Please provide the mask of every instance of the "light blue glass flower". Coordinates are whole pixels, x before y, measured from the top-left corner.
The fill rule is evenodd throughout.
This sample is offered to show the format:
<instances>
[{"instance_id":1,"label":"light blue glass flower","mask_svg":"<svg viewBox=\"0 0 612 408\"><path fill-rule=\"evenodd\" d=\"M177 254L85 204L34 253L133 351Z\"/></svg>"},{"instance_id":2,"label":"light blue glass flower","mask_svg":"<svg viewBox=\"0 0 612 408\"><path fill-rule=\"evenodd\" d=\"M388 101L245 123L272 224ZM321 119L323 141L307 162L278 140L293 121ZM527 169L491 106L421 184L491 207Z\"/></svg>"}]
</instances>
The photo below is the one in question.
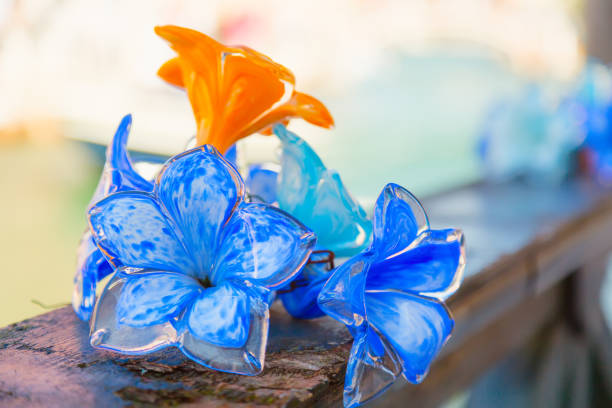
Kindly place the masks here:
<instances>
[{"instance_id":1,"label":"light blue glass flower","mask_svg":"<svg viewBox=\"0 0 612 408\"><path fill-rule=\"evenodd\" d=\"M268 329L269 306L272 292L292 280L308 259L316 240L314 234L290 215L267 204L246 202L243 182L236 169L211 146L202 146L173 157L165 164L157 178L152 193L137 191L114 193L98 202L89 210L89 219L95 241L110 263L118 269L97 302L91 324L91 342L93 346L131 354L144 354L172 345L196 362L217 370L250 375L259 373L263 368Z\"/></svg>"},{"instance_id":2,"label":"light blue glass flower","mask_svg":"<svg viewBox=\"0 0 612 408\"><path fill-rule=\"evenodd\" d=\"M465 262L463 234L455 229L432 230L422 206L408 191L395 184L388 184L383 190L375 205L373 225L373 241L369 248L356 255L337 268L324 286L318 298L320 307L325 313L346 325L354 338L345 378L344 403L345 407L354 407L380 394L401 374L411 383L419 383L425 376L432 361L450 336L454 322L443 302L449 296L457 290L461 282Z\"/></svg>"},{"instance_id":3,"label":"light blue glass flower","mask_svg":"<svg viewBox=\"0 0 612 408\"><path fill-rule=\"evenodd\" d=\"M279 291L279 296L288 312L294 317L303 318L311 318L323 316L317 305L316 298L332 267L334 257L345 257L354 255L367 246L371 239L371 223L362 207L352 198L335 171L327 169L315 151L302 139L282 125L276 125L273 130L281 143L280 169L278 173L263 166L252 166L247 181L247 188L251 194L270 202L277 201L279 208L289 213L306 225L317 235L317 250L300 275L290 286Z\"/></svg>"},{"instance_id":4,"label":"light blue glass flower","mask_svg":"<svg viewBox=\"0 0 612 408\"><path fill-rule=\"evenodd\" d=\"M518 177L523 177L532 182L559 182L566 178L573 168L574 154L582 140L580 128L576 122L571 110L571 104L549 100L540 86L533 84L526 87L517 98L508 99L493 106L483 122L478 149L483 168L483 173L488 180L503 181Z\"/></svg>"},{"instance_id":5,"label":"light blue glass flower","mask_svg":"<svg viewBox=\"0 0 612 408\"><path fill-rule=\"evenodd\" d=\"M132 115L126 115L122 120L113 138L106 151L106 160L100 180L88 207L89 208L102 198L114 192L131 190L152 191L153 183L140 176L134 169L126 148L132 122ZM91 316L95 302L97 283L110 274L113 270L95 244L88 227L81 240L77 253L77 267L74 282L74 287L72 301L73 307L78 317L87 321Z\"/></svg>"}]
</instances>

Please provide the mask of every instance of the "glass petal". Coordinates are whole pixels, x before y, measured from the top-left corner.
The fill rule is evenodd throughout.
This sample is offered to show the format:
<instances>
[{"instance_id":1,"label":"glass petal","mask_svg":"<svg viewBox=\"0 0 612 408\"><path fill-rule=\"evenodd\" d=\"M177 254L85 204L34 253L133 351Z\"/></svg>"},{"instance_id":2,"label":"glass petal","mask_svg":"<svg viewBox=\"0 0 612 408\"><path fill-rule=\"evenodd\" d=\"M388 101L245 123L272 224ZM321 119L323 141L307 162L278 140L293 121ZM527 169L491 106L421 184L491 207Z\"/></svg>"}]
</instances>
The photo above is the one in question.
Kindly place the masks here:
<instances>
[{"instance_id":1,"label":"glass petal","mask_svg":"<svg viewBox=\"0 0 612 408\"><path fill-rule=\"evenodd\" d=\"M127 280L123 286L117 304L117 318L119 323L135 327L144 327L164 323L177 316L185 309L187 304L202 291L202 287L196 280L186 275L172 272L158 271L146 271L146 272L126 274Z\"/></svg>"},{"instance_id":2,"label":"glass petal","mask_svg":"<svg viewBox=\"0 0 612 408\"><path fill-rule=\"evenodd\" d=\"M419 235L413 243L403 251L373 264L368 273L366 286L367 290L398 290L417 293L441 299L445 299L457 290L462 280L465 263L465 253L463 235L460 231L451 229L445 230L429 230Z\"/></svg>"},{"instance_id":3,"label":"glass petal","mask_svg":"<svg viewBox=\"0 0 612 408\"><path fill-rule=\"evenodd\" d=\"M113 270L94 243L90 230L88 229L81 240L77 253L77 268L74 280L74 287L72 299L73 308L78 317L86 321L91 317L95 302L97 282L113 272Z\"/></svg>"},{"instance_id":4,"label":"glass petal","mask_svg":"<svg viewBox=\"0 0 612 408\"><path fill-rule=\"evenodd\" d=\"M224 282L222 285L205 289L195 300L185 318L190 333L196 338L214 345L223 347L240 348L245 344L249 329L249 298L245 293L228 282Z\"/></svg>"},{"instance_id":5,"label":"glass petal","mask_svg":"<svg viewBox=\"0 0 612 408\"><path fill-rule=\"evenodd\" d=\"M374 211L374 237L373 248L380 256L387 257L407 248L418 235L429 228L429 223L423 207L415 197L407 190L397 184L389 183L384 188L377 200Z\"/></svg>"},{"instance_id":6,"label":"glass petal","mask_svg":"<svg viewBox=\"0 0 612 408\"><path fill-rule=\"evenodd\" d=\"M203 146L175 156L166 164L160 173L156 187L158 196L180 231L187 250L192 257L202 278L209 274L214 261L220 240L220 231L238 204L242 200L244 192L243 182L238 173L212 146Z\"/></svg>"},{"instance_id":7,"label":"glass petal","mask_svg":"<svg viewBox=\"0 0 612 408\"><path fill-rule=\"evenodd\" d=\"M316 318L325 315L318 305L317 299L320 292L330 275L329 271L323 266L319 264L307 264L302 270L297 278L277 291L277 295L281 300L288 313L295 318L308 319ZM316 272L319 268L322 272Z\"/></svg>"},{"instance_id":8,"label":"glass petal","mask_svg":"<svg viewBox=\"0 0 612 408\"><path fill-rule=\"evenodd\" d=\"M95 240L104 253L108 260L116 266L127 266L187 273L194 270L193 264L174 231L173 227L165 216L154 198L150 194L139 192L123 192L113 194L104 199L89 210L89 220Z\"/></svg>"},{"instance_id":9,"label":"glass petal","mask_svg":"<svg viewBox=\"0 0 612 408\"><path fill-rule=\"evenodd\" d=\"M420 383L426 374L433 359L450 336L454 323L445 306L441 303L432 299L405 293L390 291L381 291L379 292L367 292L365 296L366 307L369 324L380 332L394 349L402 361L403 373L406 379L413 383Z\"/></svg>"},{"instance_id":10,"label":"glass petal","mask_svg":"<svg viewBox=\"0 0 612 408\"><path fill-rule=\"evenodd\" d=\"M113 138L106 151L106 159L104 168L97 188L90 202L90 207L109 194L113 192L134 190L141 191L151 191L153 188L153 183L145 179L135 171L127 150L127 144L132 122L132 115L128 114L122 120Z\"/></svg>"},{"instance_id":11,"label":"glass petal","mask_svg":"<svg viewBox=\"0 0 612 408\"><path fill-rule=\"evenodd\" d=\"M306 262L316 242L315 235L298 221L284 212L267 204L255 203L242 203L235 212L224 229L219 253L215 261L215 267L211 279L216 284L228 278L247 280L257 285L265 286L272 289L282 286L294 278L301 268Z\"/></svg>"},{"instance_id":12,"label":"glass petal","mask_svg":"<svg viewBox=\"0 0 612 408\"><path fill-rule=\"evenodd\" d=\"M263 202L270 203L274 203L277 199L276 195L278 172L264 167L261 165L253 165L249 167L248 177L245 182L247 190L250 196L258 198Z\"/></svg>"},{"instance_id":13,"label":"glass petal","mask_svg":"<svg viewBox=\"0 0 612 408\"><path fill-rule=\"evenodd\" d=\"M356 407L378 396L390 386L401 373L401 361L389 343L372 328L368 328L364 333L357 336L354 341L346 371L344 391L344 407Z\"/></svg>"},{"instance_id":14,"label":"glass petal","mask_svg":"<svg viewBox=\"0 0 612 408\"><path fill-rule=\"evenodd\" d=\"M357 255L347 261L336 269L323 287L318 297L318 302L319 306L324 313L350 327L356 327L362 325L365 319L364 296L365 279L369 265L367 256L363 255Z\"/></svg>"},{"instance_id":15,"label":"glass petal","mask_svg":"<svg viewBox=\"0 0 612 408\"><path fill-rule=\"evenodd\" d=\"M366 213L350 195L344 186L338 174L327 169L314 151L306 142L287 130L283 125L277 125L273 130L282 143L281 169L279 175L277 196L279 207L296 217L315 232L320 246L333 251L339 256L352 256L368 245L371 237L371 223L367 218Z\"/></svg>"},{"instance_id":16,"label":"glass petal","mask_svg":"<svg viewBox=\"0 0 612 408\"><path fill-rule=\"evenodd\" d=\"M169 322L143 327L134 327L119 323L117 316L117 302L127 279L126 275L119 272L113 275L97 302L91 321L90 342L93 347L112 350L127 354L137 355L149 353L174 344L177 340L176 332L173 325Z\"/></svg>"},{"instance_id":17,"label":"glass petal","mask_svg":"<svg viewBox=\"0 0 612 408\"><path fill-rule=\"evenodd\" d=\"M211 368L222 371L239 374L254 375L259 373L263 370L269 323L269 306L261 297L259 292L234 284L230 287L234 297L243 297L248 306L247 317L240 315L238 320L232 319L230 315L224 316L222 321L211 321L222 316L221 309L208 312L199 307L194 308L193 317L187 315L185 325L191 327L183 329L180 338L180 348L188 357L199 363ZM200 339L193 334L192 329L197 333L208 330L204 325L212 323L221 331L223 326L231 330L227 325L231 323L243 324L248 321L246 340L242 346L236 347L217 345ZM242 301L218 299L228 308L227 312L243 310L239 305ZM203 320L202 322L196 321L200 316ZM236 309L232 306L236 301Z\"/></svg>"}]
</instances>

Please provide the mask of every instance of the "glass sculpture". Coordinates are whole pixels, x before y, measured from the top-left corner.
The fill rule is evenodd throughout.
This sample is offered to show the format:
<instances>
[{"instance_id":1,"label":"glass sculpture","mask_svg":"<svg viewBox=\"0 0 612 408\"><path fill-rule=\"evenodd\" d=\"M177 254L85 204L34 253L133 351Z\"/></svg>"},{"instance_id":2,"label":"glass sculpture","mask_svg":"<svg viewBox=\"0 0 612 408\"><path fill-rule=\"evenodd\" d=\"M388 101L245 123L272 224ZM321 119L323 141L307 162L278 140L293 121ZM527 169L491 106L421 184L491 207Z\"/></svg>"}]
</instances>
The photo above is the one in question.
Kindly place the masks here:
<instances>
[{"instance_id":1,"label":"glass sculpture","mask_svg":"<svg viewBox=\"0 0 612 408\"><path fill-rule=\"evenodd\" d=\"M335 270L319 294L318 301L323 312L347 326L354 338L345 378L344 403L346 407L356 406L371 399L389 387L400 374L410 382L419 384L425 376L433 359L450 336L454 322L444 303L445 299L457 290L461 282L465 263L463 233L455 229L431 230L423 207L408 191L395 184L388 184L383 190L375 205L373 220L373 242L368 248L348 260Z\"/></svg>"},{"instance_id":2,"label":"glass sculpture","mask_svg":"<svg viewBox=\"0 0 612 408\"><path fill-rule=\"evenodd\" d=\"M94 311L91 326L92 345L131 354L143 354L174 344L195 361L214 369L241 374L258 374L263 368L271 291L291 280L306 262L315 244L316 237L296 219L268 204L246 202L244 186L241 176L211 145L204 145L171 158L160 172L152 192L136 191L113 193L95 204L89 211L89 220L94 240L110 262L118 271L101 296Z\"/></svg>"},{"instance_id":3,"label":"glass sculpture","mask_svg":"<svg viewBox=\"0 0 612 408\"><path fill-rule=\"evenodd\" d=\"M295 90L295 78L289 70L254 50L241 46L227 47L196 31L174 26L156 27L157 34L167 40L178 56L163 64L158 73L166 81L187 91L198 129L191 148L169 159L152 182L136 173L125 148L132 116L125 116L109 146L101 180L88 209L89 227L79 247L73 306L78 316L89 323L92 346L132 355L146 354L174 345L189 358L212 369L239 374L254 375L263 371L269 322L269 307L278 297L293 317L312 318L328 315L346 325L355 337L346 376L344 405L353 407L383 392L400 374L416 384L423 379L431 362L449 336L454 323L443 301L459 287L465 262L463 235L457 230L431 230L424 209L408 191L392 183L385 187L376 204L372 221L345 188L337 172L327 169L312 147L285 127L291 118L301 118L314 125L332 128L333 119L321 101ZM237 164L236 141L257 132L276 136L281 144L279 164L252 164L242 177ZM110 277L99 298L95 293L100 279Z\"/></svg>"}]
</instances>

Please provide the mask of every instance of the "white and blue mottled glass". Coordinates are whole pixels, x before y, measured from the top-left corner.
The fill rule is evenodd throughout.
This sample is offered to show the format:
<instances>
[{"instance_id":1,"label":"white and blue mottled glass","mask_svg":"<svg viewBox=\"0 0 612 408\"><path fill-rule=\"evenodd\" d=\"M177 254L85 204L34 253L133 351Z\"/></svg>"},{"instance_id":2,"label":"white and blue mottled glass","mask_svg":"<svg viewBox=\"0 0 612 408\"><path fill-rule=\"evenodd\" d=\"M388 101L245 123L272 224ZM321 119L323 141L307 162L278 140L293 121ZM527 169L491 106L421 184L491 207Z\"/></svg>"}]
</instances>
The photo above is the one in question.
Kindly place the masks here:
<instances>
[{"instance_id":1,"label":"white and blue mottled glass","mask_svg":"<svg viewBox=\"0 0 612 408\"><path fill-rule=\"evenodd\" d=\"M346 257L354 255L369 245L371 238L371 223L362 207L351 196L344 186L339 176L335 171L327 169L315 151L302 139L282 125L276 125L273 130L281 143L280 168L278 172L263 166L251 166L247 180L247 188L250 194L267 202L277 202L280 209L288 212L310 228L317 236L317 250L326 253L331 250L331 257ZM311 259L292 286L279 291L279 297L290 314L299 318L312 318L322 316L316 300L319 291L325 281L329 276L330 262L317 259L321 256L315 254L316 259Z\"/></svg>"},{"instance_id":2,"label":"white and blue mottled glass","mask_svg":"<svg viewBox=\"0 0 612 408\"><path fill-rule=\"evenodd\" d=\"M556 102L548 99L540 86L533 84L526 87L518 97L500 102L492 107L483 122L478 149L482 164L484 177L493 181L506 181L520 176L532 182L559 182L566 178L573 168L575 151L582 142L582 134L573 111L573 105L570 101Z\"/></svg>"},{"instance_id":3,"label":"white and blue mottled glass","mask_svg":"<svg viewBox=\"0 0 612 408\"><path fill-rule=\"evenodd\" d=\"M152 191L153 187L153 182L146 180L135 171L133 165L126 148L132 122L132 115L126 115L122 120L113 138L106 151L106 160L100 180L88 207L89 208L102 198L114 192L132 190ZM78 317L85 321L89 320L95 303L97 283L110 274L113 270L94 243L90 230L88 228L82 238L77 253L77 267L74 282L74 287L72 301L73 307Z\"/></svg>"},{"instance_id":4,"label":"white and blue mottled glass","mask_svg":"<svg viewBox=\"0 0 612 408\"><path fill-rule=\"evenodd\" d=\"M91 324L91 342L93 346L131 354L143 354L171 345L178 347L191 359L210 368L233 373L252 375L259 373L263 368L268 329L268 311L273 291L289 284L307 261L316 242L314 234L301 223L280 209L264 203L250 203L246 201L244 183L236 169L211 146L202 146L175 156L165 164L157 178L152 192L140 191L117 192L109 195L91 207L89 217L94 240L109 262L118 270L97 301Z\"/></svg>"},{"instance_id":5,"label":"white and blue mottled glass","mask_svg":"<svg viewBox=\"0 0 612 408\"><path fill-rule=\"evenodd\" d=\"M444 303L445 299L457 290L461 282L465 263L463 234L456 229L432 230L422 206L408 191L395 184L388 184L383 190L375 205L373 224L373 241L370 246L335 269L318 296L320 310L347 326L354 338L345 378L344 403L345 407L354 407L377 396L393 383L401 374L411 383L419 383L425 376L432 361L450 336L454 322Z\"/></svg>"}]
</instances>

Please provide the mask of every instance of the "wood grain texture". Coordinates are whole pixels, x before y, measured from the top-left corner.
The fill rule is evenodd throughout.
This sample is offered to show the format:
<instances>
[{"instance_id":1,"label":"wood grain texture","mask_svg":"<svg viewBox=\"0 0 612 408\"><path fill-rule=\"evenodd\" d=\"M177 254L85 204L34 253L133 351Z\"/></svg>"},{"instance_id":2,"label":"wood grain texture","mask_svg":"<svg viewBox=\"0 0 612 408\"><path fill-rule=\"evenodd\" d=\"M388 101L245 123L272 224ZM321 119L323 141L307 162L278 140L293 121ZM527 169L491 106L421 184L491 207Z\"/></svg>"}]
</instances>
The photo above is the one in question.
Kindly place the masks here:
<instances>
[{"instance_id":1,"label":"wood grain texture","mask_svg":"<svg viewBox=\"0 0 612 408\"><path fill-rule=\"evenodd\" d=\"M425 199L433 228L461 227L466 235L468 263L464 285L449 303L457 322L453 337L423 384L417 388L399 383L377 404L390 406L393 401L419 400L418 407L434 405L471 381L561 312L565 291L559 289L564 279L596 256L600 258L612 249L612 197L587 184L568 185L560 188L536 188L518 184L501 186L475 185ZM206 406L214 407L267 406L280 407L303 406L336 406L340 404L346 364L352 339L343 326L327 317L306 322L290 318L277 303L272 308L269 340L264 373L250 377L215 372L192 363L172 348L144 357L132 358L92 349L88 342L88 327L67 307L0 329L0 407L40 406L76 407L87 406Z\"/></svg>"}]
</instances>

